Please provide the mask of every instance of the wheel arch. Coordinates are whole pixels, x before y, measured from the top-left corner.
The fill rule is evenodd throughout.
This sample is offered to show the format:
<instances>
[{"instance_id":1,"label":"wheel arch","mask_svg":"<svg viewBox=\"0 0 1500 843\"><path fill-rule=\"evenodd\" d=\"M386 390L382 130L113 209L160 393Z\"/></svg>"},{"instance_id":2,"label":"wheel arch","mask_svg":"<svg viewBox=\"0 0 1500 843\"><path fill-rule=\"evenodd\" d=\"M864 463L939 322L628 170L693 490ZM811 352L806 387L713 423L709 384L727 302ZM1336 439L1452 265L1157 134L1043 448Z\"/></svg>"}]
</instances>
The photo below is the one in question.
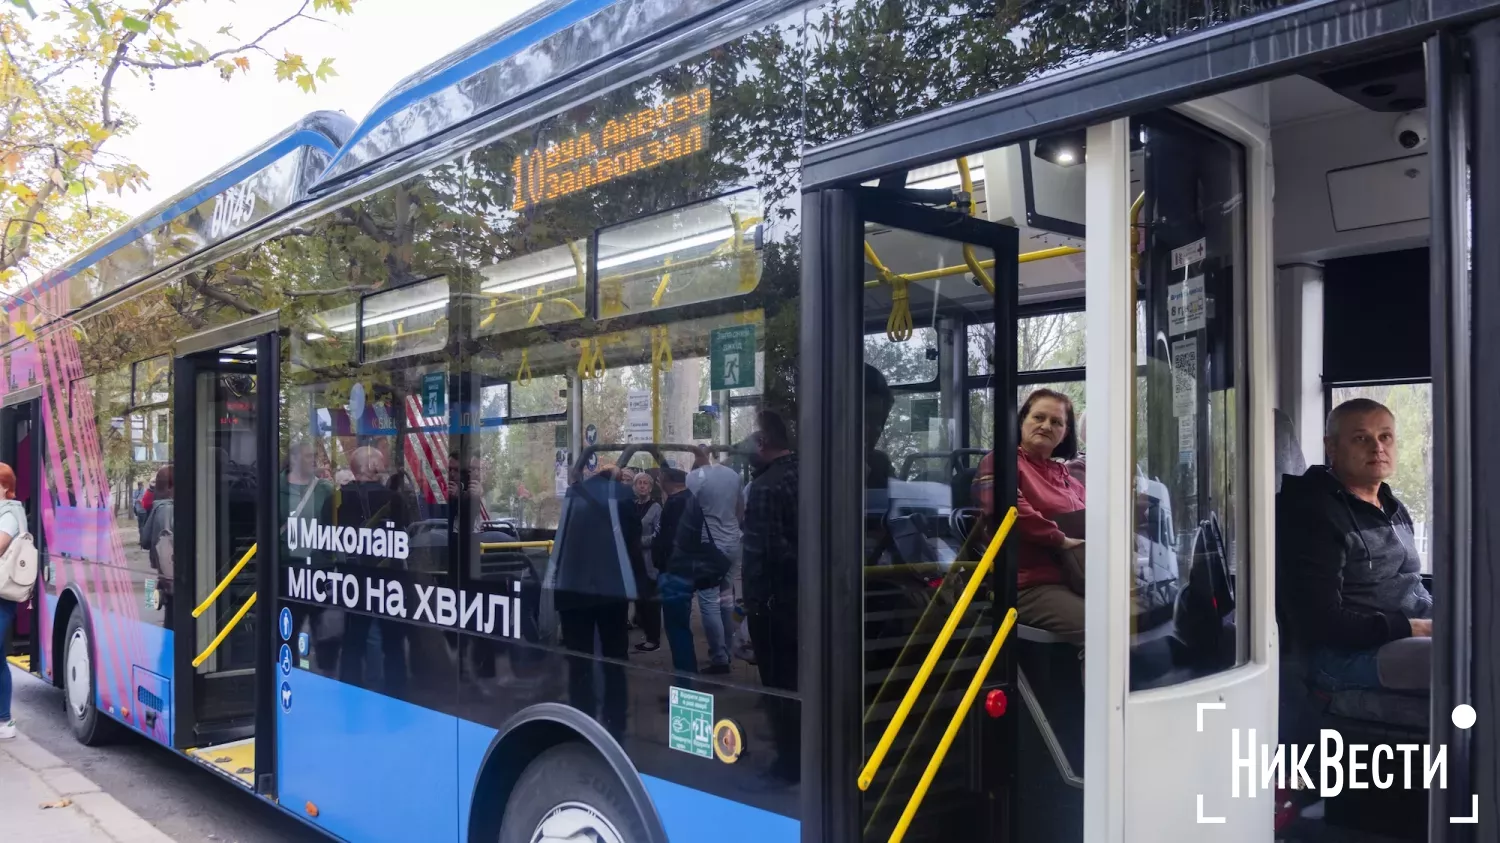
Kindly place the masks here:
<instances>
[{"instance_id":1,"label":"wheel arch","mask_svg":"<svg viewBox=\"0 0 1500 843\"><path fill-rule=\"evenodd\" d=\"M55 599L51 625L51 657L47 665L52 674L49 678L52 684L60 689L63 685L63 670L61 666L63 662L66 643L68 621L75 610L82 612L85 628L89 631L90 661L94 661L93 649L95 645L88 603L82 591L74 584L70 583L62 588Z\"/></svg>"},{"instance_id":2,"label":"wheel arch","mask_svg":"<svg viewBox=\"0 0 1500 843\"><path fill-rule=\"evenodd\" d=\"M668 843L660 818L635 766L618 742L603 726L577 709L560 703L538 703L517 713L502 726L486 750L473 786L466 840L490 843L498 837L506 805L513 788L530 762L543 752L555 746L570 742L587 744L609 765L626 789L646 829L648 843Z\"/></svg>"}]
</instances>

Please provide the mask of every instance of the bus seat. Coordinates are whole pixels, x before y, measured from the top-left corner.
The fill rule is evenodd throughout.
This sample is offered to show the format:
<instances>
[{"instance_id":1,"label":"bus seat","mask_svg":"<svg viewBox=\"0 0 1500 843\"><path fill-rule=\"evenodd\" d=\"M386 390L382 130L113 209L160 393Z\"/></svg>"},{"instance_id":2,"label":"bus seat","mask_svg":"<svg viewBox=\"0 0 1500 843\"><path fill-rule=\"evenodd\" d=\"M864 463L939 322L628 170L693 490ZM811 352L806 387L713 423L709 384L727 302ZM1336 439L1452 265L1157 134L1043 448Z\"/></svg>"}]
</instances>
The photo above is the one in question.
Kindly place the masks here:
<instances>
[{"instance_id":1,"label":"bus seat","mask_svg":"<svg viewBox=\"0 0 1500 843\"><path fill-rule=\"evenodd\" d=\"M1017 623L1016 628L1019 640L1042 644L1067 644L1067 640L1062 637L1043 629Z\"/></svg>"}]
</instances>

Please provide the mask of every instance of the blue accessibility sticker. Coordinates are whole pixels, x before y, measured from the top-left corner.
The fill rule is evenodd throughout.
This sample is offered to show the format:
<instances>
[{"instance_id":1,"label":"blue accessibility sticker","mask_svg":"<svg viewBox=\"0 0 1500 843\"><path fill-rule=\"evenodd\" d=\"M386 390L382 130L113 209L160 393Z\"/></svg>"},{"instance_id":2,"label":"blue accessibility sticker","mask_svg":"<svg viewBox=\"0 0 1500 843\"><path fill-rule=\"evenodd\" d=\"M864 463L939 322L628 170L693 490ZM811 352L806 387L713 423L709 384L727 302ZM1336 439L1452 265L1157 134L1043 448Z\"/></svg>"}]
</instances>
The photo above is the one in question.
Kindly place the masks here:
<instances>
[{"instance_id":1,"label":"blue accessibility sticker","mask_svg":"<svg viewBox=\"0 0 1500 843\"><path fill-rule=\"evenodd\" d=\"M292 616L288 607L283 607L279 617L279 627L281 636L284 641L289 641L292 633Z\"/></svg>"},{"instance_id":2,"label":"blue accessibility sticker","mask_svg":"<svg viewBox=\"0 0 1500 843\"><path fill-rule=\"evenodd\" d=\"M292 705L292 689L288 681L283 681L280 686L280 701L281 707L284 712L290 712Z\"/></svg>"},{"instance_id":3,"label":"blue accessibility sticker","mask_svg":"<svg viewBox=\"0 0 1500 843\"><path fill-rule=\"evenodd\" d=\"M292 660L290 647L284 643L280 648L279 663L281 671L284 675L289 675L292 668Z\"/></svg>"}]
</instances>

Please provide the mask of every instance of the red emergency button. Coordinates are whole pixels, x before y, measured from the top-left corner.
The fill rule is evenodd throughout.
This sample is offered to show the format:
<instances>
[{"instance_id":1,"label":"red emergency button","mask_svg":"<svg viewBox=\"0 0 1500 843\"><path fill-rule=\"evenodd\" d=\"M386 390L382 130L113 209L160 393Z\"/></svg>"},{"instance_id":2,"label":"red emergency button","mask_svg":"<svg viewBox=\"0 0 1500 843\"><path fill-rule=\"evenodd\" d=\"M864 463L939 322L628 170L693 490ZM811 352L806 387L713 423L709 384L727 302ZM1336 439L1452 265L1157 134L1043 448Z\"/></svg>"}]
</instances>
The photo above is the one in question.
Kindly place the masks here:
<instances>
[{"instance_id":1,"label":"red emergency button","mask_svg":"<svg viewBox=\"0 0 1500 843\"><path fill-rule=\"evenodd\" d=\"M1004 691L1000 689L995 689L988 692L985 699L985 709L988 715L992 718L999 718L1005 714L1008 706L1008 699Z\"/></svg>"}]
</instances>

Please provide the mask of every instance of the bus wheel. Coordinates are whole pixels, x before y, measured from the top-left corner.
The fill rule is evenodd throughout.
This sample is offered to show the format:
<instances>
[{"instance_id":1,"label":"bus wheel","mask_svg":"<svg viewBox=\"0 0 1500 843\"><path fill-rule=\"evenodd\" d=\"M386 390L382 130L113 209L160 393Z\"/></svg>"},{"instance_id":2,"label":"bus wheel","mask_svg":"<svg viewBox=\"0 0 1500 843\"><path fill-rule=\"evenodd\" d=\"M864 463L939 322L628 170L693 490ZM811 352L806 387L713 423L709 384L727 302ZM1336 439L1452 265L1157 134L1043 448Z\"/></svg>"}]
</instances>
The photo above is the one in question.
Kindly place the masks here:
<instances>
[{"instance_id":1,"label":"bus wheel","mask_svg":"<svg viewBox=\"0 0 1500 843\"><path fill-rule=\"evenodd\" d=\"M499 838L500 843L633 843L647 839L645 828L625 788L615 773L593 749L578 743L566 743L547 750L529 764L514 787L507 804Z\"/></svg>"},{"instance_id":2,"label":"bus wheel","mask_svg":"<svg viewBox=\"0 0 1500 843\"><path fill-rule=\"evenodd\" d=\"M94 703L95 674L92 659L89 632L82 609L78 607L70 614L65 637L63 681L64 702L75 737L83 744L93 746L108 742L113 723L99 713Z\"/></svg>"}]
</instances>

